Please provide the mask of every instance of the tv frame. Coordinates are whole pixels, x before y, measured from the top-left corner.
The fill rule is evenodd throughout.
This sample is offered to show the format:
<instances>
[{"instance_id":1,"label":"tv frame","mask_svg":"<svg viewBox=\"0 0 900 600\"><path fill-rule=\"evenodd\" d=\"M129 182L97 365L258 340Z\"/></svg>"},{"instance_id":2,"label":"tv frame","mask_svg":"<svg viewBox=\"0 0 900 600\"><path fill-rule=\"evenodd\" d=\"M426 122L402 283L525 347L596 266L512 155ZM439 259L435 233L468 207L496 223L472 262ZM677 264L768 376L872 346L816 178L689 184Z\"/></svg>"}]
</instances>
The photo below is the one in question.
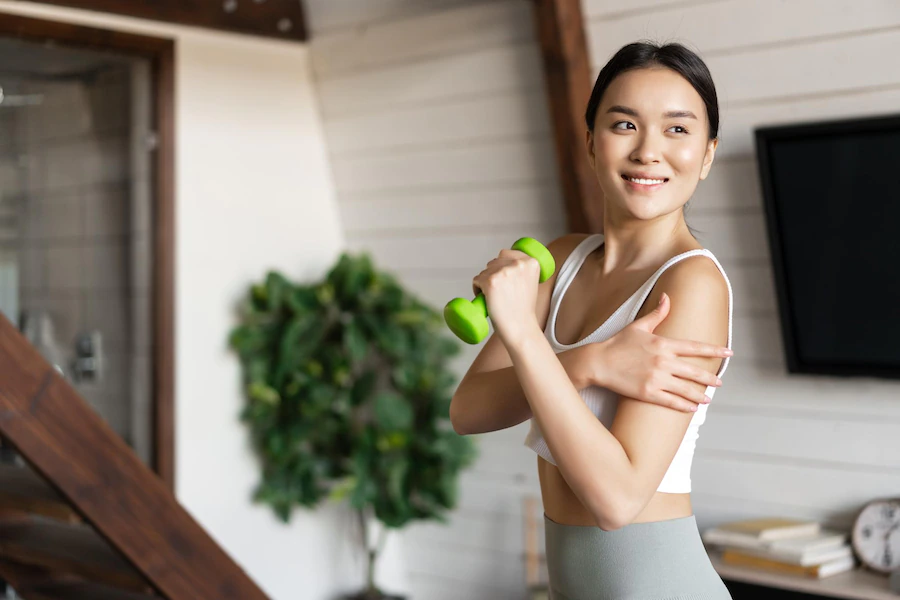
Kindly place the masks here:
<instances>
[{"instance_id":1,"label":"tv frame","mask_svg":"<svg viewBox=\"0 0 900 600\"><path fill-rule=\"evenodd\" d=\"M854 365L844 363L818 364L809 364L802 361L799 356L795 331L796 324L790 314L791 301L785 269L785 258L782 246L782 229L776 213L775 191L773 186L770 147L771 142L817 136L831 136L847 133L860 133L893 129L900 131L900 113L871 116L760 126L754 128L754 144L765 215L765 221L773 271L780 326L788 373L853 377L873 377L891 379L900 379L900 366Z\"/></svg>"}]
</instances>

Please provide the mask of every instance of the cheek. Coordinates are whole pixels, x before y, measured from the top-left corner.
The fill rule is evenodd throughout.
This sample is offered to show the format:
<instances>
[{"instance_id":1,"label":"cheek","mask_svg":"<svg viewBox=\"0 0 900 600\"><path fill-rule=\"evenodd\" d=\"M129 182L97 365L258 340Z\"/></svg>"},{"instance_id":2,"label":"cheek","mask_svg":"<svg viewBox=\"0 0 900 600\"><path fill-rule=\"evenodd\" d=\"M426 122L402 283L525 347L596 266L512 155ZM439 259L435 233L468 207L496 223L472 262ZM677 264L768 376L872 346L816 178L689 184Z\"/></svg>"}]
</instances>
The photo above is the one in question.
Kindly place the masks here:
<instances>
[{"instance_id":1,"label":"cheek","mask_svg":"<svg viewBox=\"0 0 900 600\"><path fill-rule=\"evenodd\" d=\"M600 173L604 172L610 164L615 164L621 160L622 153L628 151L623 139L615 136L611 136L599 135L595 140L596 170Z\"/></svg>"},{"instance_id":2,"label":"cheek","mask_svg":"<svg viewBox=\"0 0 900 600\"><path fill-rule=\"evenodd\" d=\"M673 150L670 155L673 166L683 173L697 173L701 170L705 153L705 147L697 144L683 144Z\"/></svg>"}]
</instances>

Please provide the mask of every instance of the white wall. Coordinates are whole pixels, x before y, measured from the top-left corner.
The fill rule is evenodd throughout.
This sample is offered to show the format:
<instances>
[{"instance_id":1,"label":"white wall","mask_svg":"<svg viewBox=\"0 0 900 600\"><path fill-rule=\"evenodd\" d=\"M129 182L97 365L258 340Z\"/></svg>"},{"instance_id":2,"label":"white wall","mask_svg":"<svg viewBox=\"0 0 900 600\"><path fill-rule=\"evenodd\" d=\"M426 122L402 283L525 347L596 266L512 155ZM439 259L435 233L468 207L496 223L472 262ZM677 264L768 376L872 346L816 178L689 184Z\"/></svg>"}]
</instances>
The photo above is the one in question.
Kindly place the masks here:
<instances>
[{"instance_id":1,"label":"white wall","mask_svg":"<svg viewBox=\"0 0 900 600\"><path fill-rule=\"evenodd\" d=\"M18 2L0 1L0 11L174 38L176 42L177 137L176 238L176 492L180 501L225 549L274 600L323 599L360 584L364 571L354 552L353 522L333 506L314 513L296 512L291 526L282 526L266 507L250 505L251 492L258 479L258 467L248 445L246 428L237 420L242 403L238 361L226 346L227 333L235 323L233 308L251 281L258 281L268 268L277 268L300 280L321 276L337 255L343 243L317 105L312 89L307 46L203 31Z\"/></svg>"},{"instance_id":2,"label":"white wall","mask_svg":"<svg viewBox=\"0 0 900 600\"><path fill-rule=\"evenodd\" d=\"M900 385L879 380L786 376L752 143L754 125L890 112L900 103L900 63L891 59L900 43L900 4L893 0L719 0L689 3L672 0L636 0L625 10L619 0L583 1L594 74L623 44L648 36L690 43L707 60L718 87L722 122L717 163L693 200L688 220L724 264L735 288L735 356L700 437L693 471L695 512L702 528L732 518L771 514L814 518L845 528L865 500L895 493L900 486ZM530 4L516 0L442 2L426 11L421 4L400 0L381 3L312 1L313 63L341 215L350 248L371 250L378 264L393 271L436 307L469 291L473 269L522 234L548 240L564 232L564 219ZM527 425L479 437L483 457L462 477L460 508L451 515L451 526L418 524L403 533L404 554L413 598L522 598L524 591L522 497L538 492L534 454L521 446ZM455 366L461 374L481 347L468 348Z\"/></svg>"}]
</instances>

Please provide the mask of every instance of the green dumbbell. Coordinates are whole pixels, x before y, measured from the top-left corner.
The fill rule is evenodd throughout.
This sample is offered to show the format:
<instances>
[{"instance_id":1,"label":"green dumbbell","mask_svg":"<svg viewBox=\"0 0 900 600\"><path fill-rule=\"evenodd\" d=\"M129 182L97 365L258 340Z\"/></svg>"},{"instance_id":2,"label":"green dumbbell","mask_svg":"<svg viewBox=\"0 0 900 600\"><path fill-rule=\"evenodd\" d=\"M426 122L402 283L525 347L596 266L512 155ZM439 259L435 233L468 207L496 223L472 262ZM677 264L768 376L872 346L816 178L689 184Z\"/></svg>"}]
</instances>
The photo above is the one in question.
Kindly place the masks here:
<instances>
[{"instance_id":1,"label":"green dumbbell","mask_svg":"<svg viewBox=\"0 0 900 600\"><path fill-rule=\"evenodd\" d=\"M487 320L488 312L484 296L479 293L474 300L470 301L463 298L456 298L447 303L443 310L444 319L451 331L463 341L469 344L476 344L482 341L489 333L489 328ZM547 248L535 239L528 237L522 237L512 245L511 249L523 252L537 260L540 266L540 283L544 282L552 276L555 271L555 260Z\"/></svg>"}]
</instances>

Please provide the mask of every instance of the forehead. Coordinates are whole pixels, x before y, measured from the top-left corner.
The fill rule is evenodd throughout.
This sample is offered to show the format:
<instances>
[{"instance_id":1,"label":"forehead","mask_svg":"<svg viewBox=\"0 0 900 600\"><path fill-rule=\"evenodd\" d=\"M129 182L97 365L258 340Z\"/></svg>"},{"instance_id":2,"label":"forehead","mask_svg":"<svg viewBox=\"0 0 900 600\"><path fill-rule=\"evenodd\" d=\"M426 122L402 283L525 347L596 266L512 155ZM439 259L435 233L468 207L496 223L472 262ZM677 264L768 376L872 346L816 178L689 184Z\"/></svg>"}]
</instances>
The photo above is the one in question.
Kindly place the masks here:
<instances>
[{"instance_id":1,"label":"forehead","mask_svg":"<svg viewBox=\"0 0 900 600\"><path fill-rule=\"evenodd\" d=\"M659 117L665 112L673 110L690 110L700 117L705 114L705 106L701 97L690 83L678 73L668 68L644 68L624 72L617 76L605 90L601 104L601 111L605 112L606 108L613 105L623 105L637 110L641 117Z\"/></svg>"}]
</instances>

